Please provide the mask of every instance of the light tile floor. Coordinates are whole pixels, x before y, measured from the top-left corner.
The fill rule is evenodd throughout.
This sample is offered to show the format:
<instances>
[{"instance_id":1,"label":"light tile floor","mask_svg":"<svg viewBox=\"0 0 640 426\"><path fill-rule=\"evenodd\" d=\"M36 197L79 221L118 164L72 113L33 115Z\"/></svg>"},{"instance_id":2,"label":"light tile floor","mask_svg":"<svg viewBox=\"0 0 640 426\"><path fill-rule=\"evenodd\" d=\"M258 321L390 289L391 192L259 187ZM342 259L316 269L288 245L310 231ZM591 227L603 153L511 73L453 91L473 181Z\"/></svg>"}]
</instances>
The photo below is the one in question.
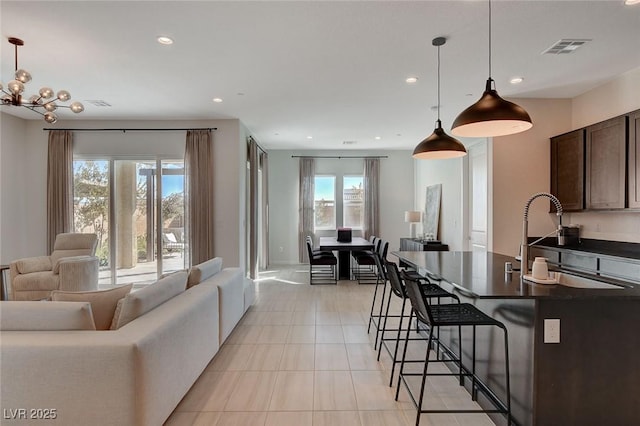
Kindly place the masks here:
<instances>
[{"instance_id":1,"label":"light tile floor","mask_svg":"<svg viewBox=\"0 0 640 426\"><path fill-rule=\"evenodd\" d=\"M394 400L396 378L392 389L388 385L392 359L383 348L380 362L373 348L375 328L368 334L367 329L374 285L359 285L352 281L339 281L337 286L325 285L309 286L307 266L282 266L261 272L257 285L256 301L203 373L166 422L166 426L323 426L409 426L415 424L415 409L403 386L398 401ZM429 407L450 408L454 404L475 407L468 393L451 377L429 379L424 403ZM484 414L431 415L423 414L420 425L482 426L495 424ZM416 359L424 357L424 343L416 342L409 345L408 354ZM412 389L419 390L419 378L411 378ZM391 312L399 313L400 305L395 299Z\"/></svg>"}]
</instances>

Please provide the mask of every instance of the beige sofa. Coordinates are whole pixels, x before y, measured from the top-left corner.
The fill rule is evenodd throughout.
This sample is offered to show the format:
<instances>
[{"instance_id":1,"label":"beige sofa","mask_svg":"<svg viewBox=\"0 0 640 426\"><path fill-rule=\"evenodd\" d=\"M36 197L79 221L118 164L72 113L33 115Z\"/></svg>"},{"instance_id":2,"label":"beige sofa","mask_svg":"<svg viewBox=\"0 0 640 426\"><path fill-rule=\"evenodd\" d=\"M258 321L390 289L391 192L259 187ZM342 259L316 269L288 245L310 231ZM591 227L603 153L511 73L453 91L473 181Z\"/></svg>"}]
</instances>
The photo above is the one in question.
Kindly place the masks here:
<instances>
[{"instance_id":1,"label":"beige sofa","mask_svg":"<svg viewBox=\"0 0 640 426\"><path fill-rule=\"evenodd\" d=\"M56 418L41 424L80 425L162 425L217 352L222 342L221 332L228 335L245 311L246 292L253 288L238 268L221 269L221 259L213 259L191 269L188 279L186 272L176 273L162 279L153 285L128 295L121 307L121 314L127 316L129 322L113 331L90 331L91 324L76 324L85 318L88 304L83 302L0 302L0 315L3 319L0 334L1 409L31 408L54 409ZM59 315L55 321L43 319L49 326L38 328L49 331L27 331L30 326L23 324L24 317L32 317L34 308L40 311L38 303ZM177 280L191 283L190 288L173 295L161 286L168 281L174 290ZM60 309L73 311L74 321L64 321ZM142 314L131 320L134 310ZM58 326L74 330L54 330ZM241 293L241 306L237 301ZM151 305L160 301L158 306Z\"/></svg>"}]
</instances>

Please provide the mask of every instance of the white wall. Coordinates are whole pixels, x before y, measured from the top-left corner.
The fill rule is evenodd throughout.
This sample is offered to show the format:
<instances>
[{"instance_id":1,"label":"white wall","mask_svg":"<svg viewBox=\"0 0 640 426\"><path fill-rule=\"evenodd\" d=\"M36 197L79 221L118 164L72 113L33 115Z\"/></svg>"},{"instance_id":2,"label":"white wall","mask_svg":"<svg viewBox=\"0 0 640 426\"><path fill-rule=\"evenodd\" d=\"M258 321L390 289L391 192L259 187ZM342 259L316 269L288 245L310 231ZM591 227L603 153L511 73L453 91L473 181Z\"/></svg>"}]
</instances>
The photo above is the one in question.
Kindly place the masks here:
<instances>
[{"instance_id":1,"label":"white wall","mask_svg":"<svg viewBox=\"0 0 640 426\"><path fill-rule=\"evenodd\" d=\"M307 151L269 150L269 172L270 236L269 247L271 264L298 264L298 198L299 160L291 155L322 156L389 156L380 160L380 236L390 242L389 251L399 249L399 238L407 236L409 231L408 224L404 223L404 211L413 209L414 182L413 177L413 162L410 151L380 151L376 152L350 151ZM363 170L363 159L316 159L316 174L361 174Z\"/></svg>"},{"instance_id":2,"label":"white wall","mask_svg":"<svg viewBox=\"0 0 640 426\"><path fill-rule=\"evenodd\" d=\"M2 195L0 231L2 249L0 261L5 264L19 257L42 255L46 253L46 202L47 132L42 130L46 123L39 120L22 120L2 113L2 157L1 185ZM240 122L236 120L209 120L205 121L78 121L58 122L55 127L92 128L167 128L218 127L213 136L215 161L215 213L216 232L214 246L216 255L223 257L225 266L244 266L244 231L241 227L244 209L244 169L239 169L246 163L244 143L240 144ZM185 132L161 132L149 133L127 132L76 132L77 149L84 155L100 154L141 155L158 152L165 156L183 158Z\"/></svg>"},{"instance_id":3,"label":"white wall","mask_svg":"<svg viewBox=\"0 0 640 426\"><path fill-rule=\"evenodd\" d=\"M525 132L513 135L493 138L493 252L514 256L518 254L522 233L522 224L525 205L530 196L538 192L550 192L550 137L569 131L571 124L571 101L567 99L514 99L513 101L525 108L530 115L534 124L533 128ZM556 214L549 214L549 203L547 199L538 199L531 204L529 216L529 236L540 236L552 231L558 224ZM568 220L563 219L563 223L568 224Z\"/></svg>"},{"instance_id":4,"label":"white wall","mask_svg":"<svg viewBox=\"0 0 640 426\"><path fill-rule=\"evenodd\" d=\"M629 112L640 109L640 67L627 73L572 100L572 130L592 124ZM594 212L576 213L567 214L569 222L582 225L581 233L583 237L595 239L620 241L640 243L640 214L636 212L612 212L598 213Z\"/></svg>"},{"instance_id":5,"label":"white wall","mask_svg":"<svg viewBox=\"0 0 640 426\"><path fill-rule=\"evenodd\" d=\"M449 250L454 251L464 250L463 229L463 167L465 161L461 158L442 160L415 160L415 203L414 208L424 213L427 187L436 184L442 184L441 207L439 222L439 238L443 244L449 245ZM422 224L418 224L418 233L422 233Z\"/></svg>"},{"instance_id":6,"label":"white wall","mask_svg":"<svg viewBox=\"0 0 640 426\"><path fill-rule=\"evenodd\" d=\"M17 224L22 224L29 200L27 189L29 181L24 179L24 173L29 167L26 145L26 121L14 117L4 113L0 113L0 235L0 263L7 264L13 253L23 254L28 252L26 236L16 238L9 234L9 230ZM28 231L23 228L22 232Z\"/></svg>"}]
</instances>

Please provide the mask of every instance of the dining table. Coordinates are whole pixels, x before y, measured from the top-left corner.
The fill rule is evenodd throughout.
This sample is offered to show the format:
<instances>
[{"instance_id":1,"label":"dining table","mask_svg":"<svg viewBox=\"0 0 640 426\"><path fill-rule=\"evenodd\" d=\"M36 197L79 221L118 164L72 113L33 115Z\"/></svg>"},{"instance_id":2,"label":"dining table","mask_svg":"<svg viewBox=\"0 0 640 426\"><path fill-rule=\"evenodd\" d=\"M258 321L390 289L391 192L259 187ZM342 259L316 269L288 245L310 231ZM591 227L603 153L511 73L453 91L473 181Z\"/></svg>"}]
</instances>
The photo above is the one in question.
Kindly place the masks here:
<instances>
[{"instance_id":1,"label":"dining table","mask_svg":"<svg viewBox=\"0 0 640 426\"><path fill-rule=\"evenodd\" d=\"M352 237L350 242L337 241L337 237L319 237L319 250L338 251L338 279L349 280L351 276L350 261L350 255L352 251L371 250L374 248L373 243L361 237Z\"/></svg>"}]
</instances>

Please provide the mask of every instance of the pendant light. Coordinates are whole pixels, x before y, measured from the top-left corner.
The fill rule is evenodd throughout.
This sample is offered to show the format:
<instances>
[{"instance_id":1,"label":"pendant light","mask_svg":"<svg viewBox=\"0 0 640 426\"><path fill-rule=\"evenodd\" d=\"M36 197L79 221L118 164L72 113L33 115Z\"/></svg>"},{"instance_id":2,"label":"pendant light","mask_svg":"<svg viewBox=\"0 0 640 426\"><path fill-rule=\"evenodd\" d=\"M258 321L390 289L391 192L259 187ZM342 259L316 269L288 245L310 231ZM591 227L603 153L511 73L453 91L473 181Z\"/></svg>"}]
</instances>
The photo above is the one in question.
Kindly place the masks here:
<instances>
[{"instance_id":1,"label":"pendant light","mask_svg":"<svg viewBox=\"0 0 640 426\"><path fill-rule=\"evenodd\" d=\"M500 97L495 88L495 83L491 76L491 1L489 0L489 75L484 93L478 101L460 113L454 122L451 130L454 135L466 137L490 137L501 136L519 133L529 129L533 126L531 119L527 112L521 107Z\"/></svg>"},{"instance_id":2,"label":"pendant light","mask_svg":"<svg viewBox=\"0 0 640 426\"><path fill-rule=\"evenodd\" d=\"M437 71L437 79L438 87L437 94L438 98L437 105L437 109L438 117L436 123L436 127L433 133L417 145L413 152L413 158L420 159L442 159L455 158L463 156L467 153L463 144L456 139L446 134L442 127L440 117L440 46L445 44L447 38L441 37L433 38L432 45L437 47L438 51Z\"/></svg>"}]
</instances>

